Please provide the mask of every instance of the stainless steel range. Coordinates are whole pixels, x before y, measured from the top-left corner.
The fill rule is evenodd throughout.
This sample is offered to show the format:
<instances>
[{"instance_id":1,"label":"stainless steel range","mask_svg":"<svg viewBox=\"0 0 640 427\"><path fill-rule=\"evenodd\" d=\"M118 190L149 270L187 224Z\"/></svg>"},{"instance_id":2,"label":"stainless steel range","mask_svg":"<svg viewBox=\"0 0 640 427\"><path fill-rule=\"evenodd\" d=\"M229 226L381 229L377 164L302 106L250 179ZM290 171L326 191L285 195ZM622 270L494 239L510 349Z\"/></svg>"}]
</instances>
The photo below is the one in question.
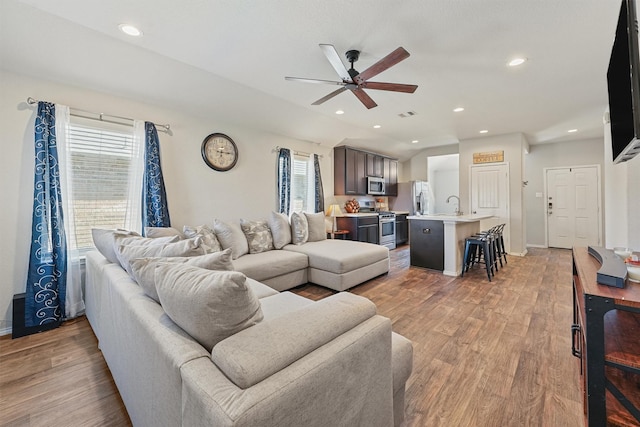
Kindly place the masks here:
<instances>
[{"instance_id":1,"label":"stainless steel range","mask_svg":"<svg viewBox=\"0 0 640 427\"><path fill-rule=\"evenodd\" d=\"M396 249L396 240L395 217L395 213L387 211L379 211L379 244L387 247L390 249Z\"/></svg>"}]
</instances>

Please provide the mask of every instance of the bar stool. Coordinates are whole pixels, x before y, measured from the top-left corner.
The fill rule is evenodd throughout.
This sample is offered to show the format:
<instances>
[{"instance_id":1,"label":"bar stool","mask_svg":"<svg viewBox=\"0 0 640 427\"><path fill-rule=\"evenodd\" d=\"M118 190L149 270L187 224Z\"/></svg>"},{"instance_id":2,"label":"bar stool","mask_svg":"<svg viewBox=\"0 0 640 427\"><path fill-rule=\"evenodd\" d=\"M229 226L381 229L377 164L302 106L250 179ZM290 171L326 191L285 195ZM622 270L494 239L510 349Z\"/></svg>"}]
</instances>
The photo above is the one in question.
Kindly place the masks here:
<instances>
[{"instance_id":1,"label":"bar stool","mask_svg":"<svg viewBox=\"0 0 640 427\"><path fill-rule=\"evenodd\" d=\"M468 271L476 263L484 263L489 282L491 282L491 278L494 273L493 269L492 250L490 241L491 237L480 235L472 236L465 239L465 249L461 277L463 277L465 271Z\"/></svg>"}]
</instances>

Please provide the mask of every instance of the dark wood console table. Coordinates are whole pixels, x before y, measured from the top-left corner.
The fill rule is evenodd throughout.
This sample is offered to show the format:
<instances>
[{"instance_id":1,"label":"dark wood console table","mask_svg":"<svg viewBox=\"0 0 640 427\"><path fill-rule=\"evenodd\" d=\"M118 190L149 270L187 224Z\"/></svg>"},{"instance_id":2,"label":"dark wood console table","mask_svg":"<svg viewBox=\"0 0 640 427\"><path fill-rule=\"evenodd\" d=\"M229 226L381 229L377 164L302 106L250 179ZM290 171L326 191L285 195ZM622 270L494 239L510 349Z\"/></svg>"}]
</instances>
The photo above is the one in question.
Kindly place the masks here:
<instances>
[{"instance_id":1,"label":"dark wood console table","mask_svg":"<svg viewBox=\"0 0 640 427\"><path fill-rule=\"evenodd\" d=\"M581 373L583 380L585 422L589 427L610 425L617 426L640 426L640 284L627 281L626 288L618 288L597 284L596 274L601 264L589 254L586 247L575 247L573 251L573 291L574 315L572 329L573 338L572 353L581 360Z\"/></svg>"}]
</instances>

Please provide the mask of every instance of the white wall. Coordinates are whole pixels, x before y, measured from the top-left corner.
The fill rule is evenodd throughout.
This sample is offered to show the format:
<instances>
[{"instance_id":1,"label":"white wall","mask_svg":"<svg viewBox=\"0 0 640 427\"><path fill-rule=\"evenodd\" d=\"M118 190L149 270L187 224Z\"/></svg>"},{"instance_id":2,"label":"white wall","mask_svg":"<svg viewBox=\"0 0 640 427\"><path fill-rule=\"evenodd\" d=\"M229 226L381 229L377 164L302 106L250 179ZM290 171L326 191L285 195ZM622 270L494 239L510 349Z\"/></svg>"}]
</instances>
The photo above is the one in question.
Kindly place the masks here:
<instances>
[{"instance_id":1,"label":"white wall","mask_svg":"<svg viewBox=\"0 0 640 427\"><path fill-rule=\"evenodd\" d=\"M545 197L536 197L536 193L540 193L544 196L544 168L580 166L585 165L600 165L602 173L603 163L603 139L589 139L557 143L532 145L529 152L525 157L526 172L523 180L528 181L528 185L524 187L524 203L526 211L526 244L533 246L546 246L545 216ZM601 192L605 188L602 185Z\"/></svg>"},{"instance_id":2,"label":"white wall","mask_svg":"<svg viewBox=\"0 0 640 427\"><path fill-rule=\"evenodd\" d=\"M434 197L434 207L429 211L432 213L454 213L457 206L457 201L453 198L449 203L445 202L450 195L454 195L458 196L459 190L459 169L453 170L435 170L432 174L430 170L430 187Z\"/></svg>"},{"instance_id":3,"label":"white wall","mask_svg":"<svg viewBox=\"0 0 640 427\"><path fill-rule=\"evenodd\" d=\"M454 154L458 153L458 144L454 144L424 149L406 161L401 163L401 169L399 169L399 182L406 182L415 180L424 181L428 181L428 169L427 158L431 156Z\"/></svg>"},{"instance_id":4,"label":"white wall","mask_svg":"<svg viewBox=\"0 0 640 427\"><path fill-rule=\"evenodd\" d=\"M277 146L323 155L321 166L325 198L331 200L333 195L333 161L331 148L231 124L216 121L215 117L197 117L184 115L180 111L156 107L131 100L0 71L0 124L2 155L0 159L0 187L4 206L0 210L0 225L3 237L1 245L0 266L4 278L0 283L0 334L10 332L13 294L24 292L28 265L33 185L33 129L36 107L25 104L28 96L81 109L170 124L173 136L160 132L161 156L172 224L179 228L186 224L197 225L211 222L215 218L237 221L240 217L250 219L265 217L276 205L276 153L272 150ZM204 164L200 150L203 139L212 132L222 132L233 138L239 148L239 159L235 168L225 173L213 171Z\"/></svg>"}]
</instances>

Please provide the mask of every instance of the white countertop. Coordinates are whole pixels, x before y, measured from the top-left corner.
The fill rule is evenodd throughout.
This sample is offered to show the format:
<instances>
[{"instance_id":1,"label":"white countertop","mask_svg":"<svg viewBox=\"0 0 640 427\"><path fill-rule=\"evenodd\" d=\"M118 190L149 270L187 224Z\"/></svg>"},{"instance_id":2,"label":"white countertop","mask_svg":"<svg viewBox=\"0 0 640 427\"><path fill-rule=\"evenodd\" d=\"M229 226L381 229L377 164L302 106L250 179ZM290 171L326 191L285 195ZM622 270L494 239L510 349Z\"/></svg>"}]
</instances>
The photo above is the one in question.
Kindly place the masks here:
<instances>
[{"instance_id":1,"label":"white countertop","mask_svg":"<svg viewBox=\"0 0 640 427\"><path fill-rule=\"evenodd\" d=\"M375 212L369 212L349 213L345 213L347 212L343 213L342 217L377 217L379 213Z\"/></svg>"},{"instance_id":2,"label":"white countertop","mask_svg":"<svg viewBox=\"0 0 640 427\"><path fill-rule=\"evenodd\" d=\"M432 215L426 215L408 216L407 218L410 220L435 220L451 222L472 222L479 221L485 219L491 218L493 216L491 215L469 214L465 215L438 214L437 214Z\"/></svg>"}]
</instances>

